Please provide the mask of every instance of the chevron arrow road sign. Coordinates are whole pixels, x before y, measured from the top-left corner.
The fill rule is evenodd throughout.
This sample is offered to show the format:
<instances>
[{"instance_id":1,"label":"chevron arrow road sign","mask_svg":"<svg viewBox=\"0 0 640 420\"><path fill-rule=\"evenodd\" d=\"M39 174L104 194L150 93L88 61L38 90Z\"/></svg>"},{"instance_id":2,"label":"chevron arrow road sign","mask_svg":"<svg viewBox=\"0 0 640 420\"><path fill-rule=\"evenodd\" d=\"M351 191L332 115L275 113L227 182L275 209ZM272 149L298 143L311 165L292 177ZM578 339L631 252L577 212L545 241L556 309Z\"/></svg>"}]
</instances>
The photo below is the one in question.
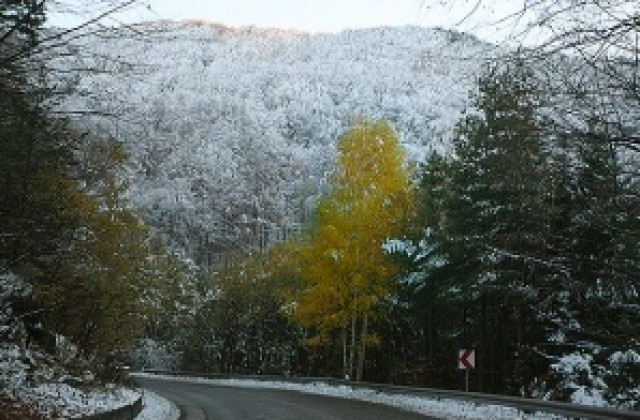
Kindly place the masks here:
<instances>
[{"instance_id":1,"label":"chevron arrow road sign","mask_svg":"<svg viewBox=\"0 0 640 420\"><path fill-rule=\"evenodd\" d=\"M475 349L460 349L459 352L458 365L459 369L471 370L475 368Z\"/></svg>"}]
</instances>

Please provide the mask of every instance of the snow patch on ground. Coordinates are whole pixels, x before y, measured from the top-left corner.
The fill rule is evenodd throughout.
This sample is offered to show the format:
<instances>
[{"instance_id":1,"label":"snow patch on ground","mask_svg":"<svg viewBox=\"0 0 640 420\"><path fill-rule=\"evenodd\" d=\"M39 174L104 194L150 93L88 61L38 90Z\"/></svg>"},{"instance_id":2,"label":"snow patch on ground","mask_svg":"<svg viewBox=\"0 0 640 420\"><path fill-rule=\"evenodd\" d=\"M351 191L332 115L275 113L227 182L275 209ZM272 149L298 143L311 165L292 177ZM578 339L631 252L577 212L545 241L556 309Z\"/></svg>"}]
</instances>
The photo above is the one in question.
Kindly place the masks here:
<instances>
[{"instance_id":1,"label":"snow patch on ground","mask_svg":"<svg viewBox=\"0 0 640 420\"><path fill-rule=\"evenodd\" d=\"M607 404L603 394L605 393L602 390L592 389L586 386L578 386L576 390L572 393L570 399L571 403L576 404L599 407L603 407L607 406Z\"/></svg>"},{"instance_id":2,"label":"snow patch on ground","mask_svg":"<svg viewBox=\"0 0 640 420\"><path fill-rule=\"evenodd\" d=\"M143 393L143 409L136 418L135 420L178 420L180 417L180 412L177 406L170 401L150 391L144 390Z\"/></svg>"},{"instance_id":3,"label":"snow patch on ground","mask_svg":"<svg viewBox=\"0 0 640 420\"><path fill-rule=\"evenodd\" d=\"M442 399L403 395L381 393L373 390L355 389L348 386L334 386L321 382L315 382L307 384L301 384L273 381L263 381L239 379L212 379L137 373L133 376L140 377L155 378L164 380L250 388L259 388L280 389L372 402L392 406L426 415L450 419L524 419L530 420L537 419L562 419L562 417L544 413L526 414L517 409L503 406L478 404L442 398Z\"/></svg>"},{"instance_id":4,"label":"snow patch on ground","mask_svg":"<svg viewBox=\"0 0 640 420\"><path fill-rule=\"evenodd\" d=\"M0 348L0 392L11 399L19 401L34 408L48 418L74 418L112 410L132 403L141 396L138 392L113 385L101 387L85 385L77 387L64 383L64 377L71 378L62 366L57 365L51 356L36 350L30 350L20 351L17 345L3 344Z\"/></svg>"},{"instance_id":5,"label":"snow patch on ground","mask_svg":"<svg viewBox=\"0 0 640 420\"><path fill-rule=\"evenodd\" d=\"M86 391L61 383L47 383L31 388L24 387L19 390L17 397L22 401L28 404L32 404L45 416L53 418L77 418L93 414L111 411L123 406L131 404L140 397L138 392L128 389L120 388Z\"/></svg>"}]
</instances>

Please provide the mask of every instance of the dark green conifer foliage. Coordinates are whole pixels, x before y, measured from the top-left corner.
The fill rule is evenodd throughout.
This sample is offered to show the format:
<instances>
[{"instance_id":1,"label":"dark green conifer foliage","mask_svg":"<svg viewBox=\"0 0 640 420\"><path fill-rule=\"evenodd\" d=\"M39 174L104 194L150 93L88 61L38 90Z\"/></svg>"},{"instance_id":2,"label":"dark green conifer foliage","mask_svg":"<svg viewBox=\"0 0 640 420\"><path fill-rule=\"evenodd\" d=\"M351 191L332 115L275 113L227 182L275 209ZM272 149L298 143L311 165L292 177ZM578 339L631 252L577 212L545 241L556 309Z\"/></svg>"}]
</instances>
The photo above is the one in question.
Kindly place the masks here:
<instances>
[{"instance_id":1,"label":"dark green conifer foliage","mask_svg":"<svg viewBox=\"0 0 640 420\"><path fill-rule=\"evenodd\" d=\"M520 63L513 63L481 79L474 110L459 124L451 157L432 156L426 164L422 185L423 214L432 256L420 262L423 282L412 286L414 316L424 320L424 334L414 339L424 341L427 366L442 366L446 354L432 349L476 347L478 369L472 373L472 382L482 391L537 394L551 392L554 398L564 399L570 394L571 375L556 372L553 364L569 354L583 354L593 362L589 386L597 388L595 376L620 384L620 376L604 372L627 372L633 365L611 366L609 356L615 352L638 348L638 232L638 185L631 170L637 162L617 149L607 126L596 118L585 123L586 130L565 130L547 117L549 109L537 77ZM440 385L447 372L426 375L426 385ZM444 380L456 384L455 376Z\"/></svg>"}]
</instances>

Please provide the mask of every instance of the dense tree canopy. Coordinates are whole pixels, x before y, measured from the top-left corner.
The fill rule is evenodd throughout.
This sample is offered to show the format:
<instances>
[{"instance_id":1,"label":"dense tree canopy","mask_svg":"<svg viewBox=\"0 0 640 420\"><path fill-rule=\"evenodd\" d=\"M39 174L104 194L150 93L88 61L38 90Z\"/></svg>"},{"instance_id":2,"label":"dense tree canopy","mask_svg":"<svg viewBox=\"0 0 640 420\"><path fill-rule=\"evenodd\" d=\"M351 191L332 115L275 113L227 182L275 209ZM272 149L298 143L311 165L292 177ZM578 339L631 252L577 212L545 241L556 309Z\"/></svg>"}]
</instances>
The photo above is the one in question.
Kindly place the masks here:
<instances>
[{"instance_id":1,"label":"dense tree canopy","mask_svg":"<svg viewBox=\"0 0 640 420\"><path fill-rule=\"evenodd\" d=\"M126 188L122 181L122 171L127 158L118 140L98 137L77 130L51 112L51 103L57 92L46 83L49 70L42 59L35 56L35 48L43 39L41 28L45 15L45 1L13 1L0 4L0 190L0 272L4 277L24 285L25 293L3 295L13 308L14 317L7 321L24 327L2 329L3 338L9 338L6 345L18 345L24 353L33 345L55 353L61 335L73 342L85 356L101 361L117 352L127 351L132 342L139 337L144 325L144 316L154 306L143 298L159 287L159 276L148 275L155 268L151 262L153 255L165 252L150 246L152 235L131 210L127 201ZM99 364L93 368L103 370Z\"/></svg>"}]
</instances>

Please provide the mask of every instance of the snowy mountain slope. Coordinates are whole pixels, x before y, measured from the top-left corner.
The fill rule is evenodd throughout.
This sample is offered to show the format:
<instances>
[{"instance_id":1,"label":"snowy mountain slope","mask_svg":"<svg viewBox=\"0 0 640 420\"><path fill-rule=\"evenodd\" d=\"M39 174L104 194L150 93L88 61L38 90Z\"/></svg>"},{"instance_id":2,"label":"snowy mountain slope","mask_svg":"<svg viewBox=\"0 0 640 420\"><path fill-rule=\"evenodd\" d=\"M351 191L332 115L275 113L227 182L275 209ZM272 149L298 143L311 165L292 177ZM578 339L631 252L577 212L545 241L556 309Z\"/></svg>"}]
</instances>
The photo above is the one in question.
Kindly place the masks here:
<instances>
[{"instance_id":1,"label":"snowy mountain slope","mask_svg":"<svg viewBox=\"0 0 640 420\"><path fill-rule=\"evenodd\" d=\"M470 36L449 31L411 27L383 28L314 35L280 30L234 29L212 24L161 22L137 27L131 32L118 32L85 38L75 48L76 54L54 64L60 67L93 69L75 77L56 81L61 86L73 87L75 92L59 105L60 111L97 111L90 124L93 131L123 139L132 160L129 176L132 204L143 209L146 219L191 255L206 255L230 248L248 248L286 234L282 228L302 219L307 196L315 194L322 179L331 171L335 140L357 117L387 118L399 133L411 161L421 161L428 150L446 148L453 127L466 106L478 72L491 47Z\"/></svg>"}]
</instances>

